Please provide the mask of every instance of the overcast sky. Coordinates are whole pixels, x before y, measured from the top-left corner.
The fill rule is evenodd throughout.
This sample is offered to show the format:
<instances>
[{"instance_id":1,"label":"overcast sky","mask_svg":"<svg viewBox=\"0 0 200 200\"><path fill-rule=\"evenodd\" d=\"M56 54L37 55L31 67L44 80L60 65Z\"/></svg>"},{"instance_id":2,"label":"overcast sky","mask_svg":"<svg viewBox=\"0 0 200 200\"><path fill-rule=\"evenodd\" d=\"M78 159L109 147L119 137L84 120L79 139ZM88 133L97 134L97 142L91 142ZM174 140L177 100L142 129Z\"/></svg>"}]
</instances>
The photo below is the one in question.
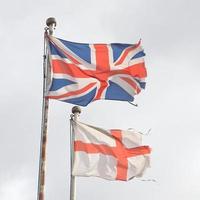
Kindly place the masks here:
<instances>
[{"instance_id":1,"label":"overcast sky","mask_svg":"<svg viewBox=\"0 0 200 200\"><path fill-rule=\"evenodd\" d=\"M109 43L114 42L135 43L142 37L142 43L146 53L146 65L148 72L147 85L146 90L136 97L136 101L139 105L138 109L125 102L107 101L97 101L83 108L80 120L87 123L107 129L114 128L127 129L132 127L140 131L152 130L150 135L144 137L144 143L152 147L151 168L147 170L143 179L156 179L157 182L146 182L135 179L128 182L112 182L96 178L77 178L77 200L106 200L110 199L165 200L200 200L199 182L200 178L200 89L200 62L199 58L200 46L200 4L199 0L98 0L60 0L56 1L50 0L37 1L25 0L8 0L1 3L0 10L0 46L1 62L0 71L1 75L0 82L1 89L0 118L0 200L35 200L37 193L37 184L41 121L42 95L42 77L43 34L46 19L51 16L55 17L57 21L57 27L54 35L63 39L78 42L91 43L98 42ZM64 200L69 199L69 118L73 105L52 100L50 104L48 128L48 149L46 187L46 200Z\"/></svg>"}]
</instances>

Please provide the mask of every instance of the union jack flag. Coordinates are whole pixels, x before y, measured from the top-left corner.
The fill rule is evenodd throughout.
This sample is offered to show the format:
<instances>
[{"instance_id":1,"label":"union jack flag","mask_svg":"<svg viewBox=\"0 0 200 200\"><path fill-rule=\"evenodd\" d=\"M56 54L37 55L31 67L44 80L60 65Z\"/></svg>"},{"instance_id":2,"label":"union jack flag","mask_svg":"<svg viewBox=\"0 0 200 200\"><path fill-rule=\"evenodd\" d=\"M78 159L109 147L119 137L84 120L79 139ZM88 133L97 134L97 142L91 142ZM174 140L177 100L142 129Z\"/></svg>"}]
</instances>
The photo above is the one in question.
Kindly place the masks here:
<instances>
[{"instance_id":1,"label":"union jack flag","mask_svg":"<svg viewBox=\"0 0 200 200\"><path fill-rule=\"evenodd\" d=\"M47 35L47 39L49 48L49 55L52 73L51 82L47 95L47 98L54 99L78 105L85 106L91 102L100 99L126 101L134 101L134 95L139 93L143 89L145 88L145 78L147 74L144 62L144 58L145 54L140 44L140 40L137 44L122 44L118 43L104 44L94 44L76 43L60 39Z\"/></svg>"}]
</instances>

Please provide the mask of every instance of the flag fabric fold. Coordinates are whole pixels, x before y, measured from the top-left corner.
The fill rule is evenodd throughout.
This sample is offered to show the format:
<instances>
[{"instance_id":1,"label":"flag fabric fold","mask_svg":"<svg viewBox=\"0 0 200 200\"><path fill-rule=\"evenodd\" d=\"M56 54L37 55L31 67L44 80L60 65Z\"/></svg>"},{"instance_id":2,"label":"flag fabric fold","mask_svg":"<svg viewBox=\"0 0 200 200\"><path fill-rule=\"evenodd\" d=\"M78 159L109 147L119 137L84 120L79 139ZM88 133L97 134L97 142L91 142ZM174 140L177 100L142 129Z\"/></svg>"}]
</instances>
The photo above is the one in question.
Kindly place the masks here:
<instances>
[{"instance_id":1,"label":"flag fabric fold","mask_svg":"<svg viewBox=\"0 0 200 200\"><path fill-rule=\"evenodd\" d=\"M46 95L47 98L60 100L61 101L83 106L87 106L90 102L101 99L125 101L133 101L136 94L140 93L141 90L145 88L145 79L147 75L144 60L145 54L139 41L137 44L122 44L118 43L104 44L90 44L70 42L47 35L46 37L49 48L49 55L52 74L51 81L48 92Z\"/></svg>"},{"instance_id":2,"label":"flag fabric fold","mask_svg":"<svg viewBox=\"0 0 200 200\"><path fill-rule=\"evenodd\" d=\"M151 151L150 147L141 145L142 140L142 136L139 132L131 130L132 131L126 131L115 129L110 130L106 130L79 122L72 121L72 125L74 130L75 137L74 146L74 163L72 172L74 176L94 176L110 180L120 180L125 181L129 180L133 178L142 176L146 168L149 167L149 155Z\"/></svg>"}]
</instances>

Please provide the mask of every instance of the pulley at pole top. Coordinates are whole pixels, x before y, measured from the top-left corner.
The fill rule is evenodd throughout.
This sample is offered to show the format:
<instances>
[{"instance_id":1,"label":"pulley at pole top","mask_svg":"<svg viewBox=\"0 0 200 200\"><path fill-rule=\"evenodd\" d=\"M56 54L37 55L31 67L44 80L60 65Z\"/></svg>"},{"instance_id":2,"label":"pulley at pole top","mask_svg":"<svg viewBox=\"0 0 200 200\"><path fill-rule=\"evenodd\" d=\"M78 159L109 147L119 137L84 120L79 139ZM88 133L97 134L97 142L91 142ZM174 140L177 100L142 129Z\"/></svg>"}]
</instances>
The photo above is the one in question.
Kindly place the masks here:
<instances>
[{"instance_id":1,"label":"pulley at pole top","mask_svg":"<svg viewBox=\"0 0 200 200\"><path fill-rule=\"evenodd\" d=\"M47 30L49 31L49 35L52 35L54 30L55 30L56 24L57 26L56 19L54 17L50 17L46 20Z\"/></svg>"}]
</instances>

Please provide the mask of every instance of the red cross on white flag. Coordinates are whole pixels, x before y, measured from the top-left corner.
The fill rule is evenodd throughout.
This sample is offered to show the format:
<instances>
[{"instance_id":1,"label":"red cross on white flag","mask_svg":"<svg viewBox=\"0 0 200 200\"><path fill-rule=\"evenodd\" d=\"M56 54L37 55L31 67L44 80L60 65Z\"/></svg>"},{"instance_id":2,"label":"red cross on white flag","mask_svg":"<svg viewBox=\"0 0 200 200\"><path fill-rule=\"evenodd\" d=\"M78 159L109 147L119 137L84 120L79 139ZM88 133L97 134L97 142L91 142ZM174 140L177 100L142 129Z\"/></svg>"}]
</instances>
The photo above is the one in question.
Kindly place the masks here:
<instances>
[{"instance_id":1,"label":"red cross on white flag","mask_svg":"<svg viewBox=\"0 0 200 200\"><path fill-rule=\"evenodd\" d=\"M137 177L141 176L147 167L149 167L149 158L148 154L150 154L151 150L149 146L141 146L142 139L141 134L135 131L109 130L109 131L82 123L73 121L74 132L75 136L74 147L74 157L73 176L94 176L110 180L121 180L126 181L132 179L133 177Z\"/></svg>"}]
</instances>

